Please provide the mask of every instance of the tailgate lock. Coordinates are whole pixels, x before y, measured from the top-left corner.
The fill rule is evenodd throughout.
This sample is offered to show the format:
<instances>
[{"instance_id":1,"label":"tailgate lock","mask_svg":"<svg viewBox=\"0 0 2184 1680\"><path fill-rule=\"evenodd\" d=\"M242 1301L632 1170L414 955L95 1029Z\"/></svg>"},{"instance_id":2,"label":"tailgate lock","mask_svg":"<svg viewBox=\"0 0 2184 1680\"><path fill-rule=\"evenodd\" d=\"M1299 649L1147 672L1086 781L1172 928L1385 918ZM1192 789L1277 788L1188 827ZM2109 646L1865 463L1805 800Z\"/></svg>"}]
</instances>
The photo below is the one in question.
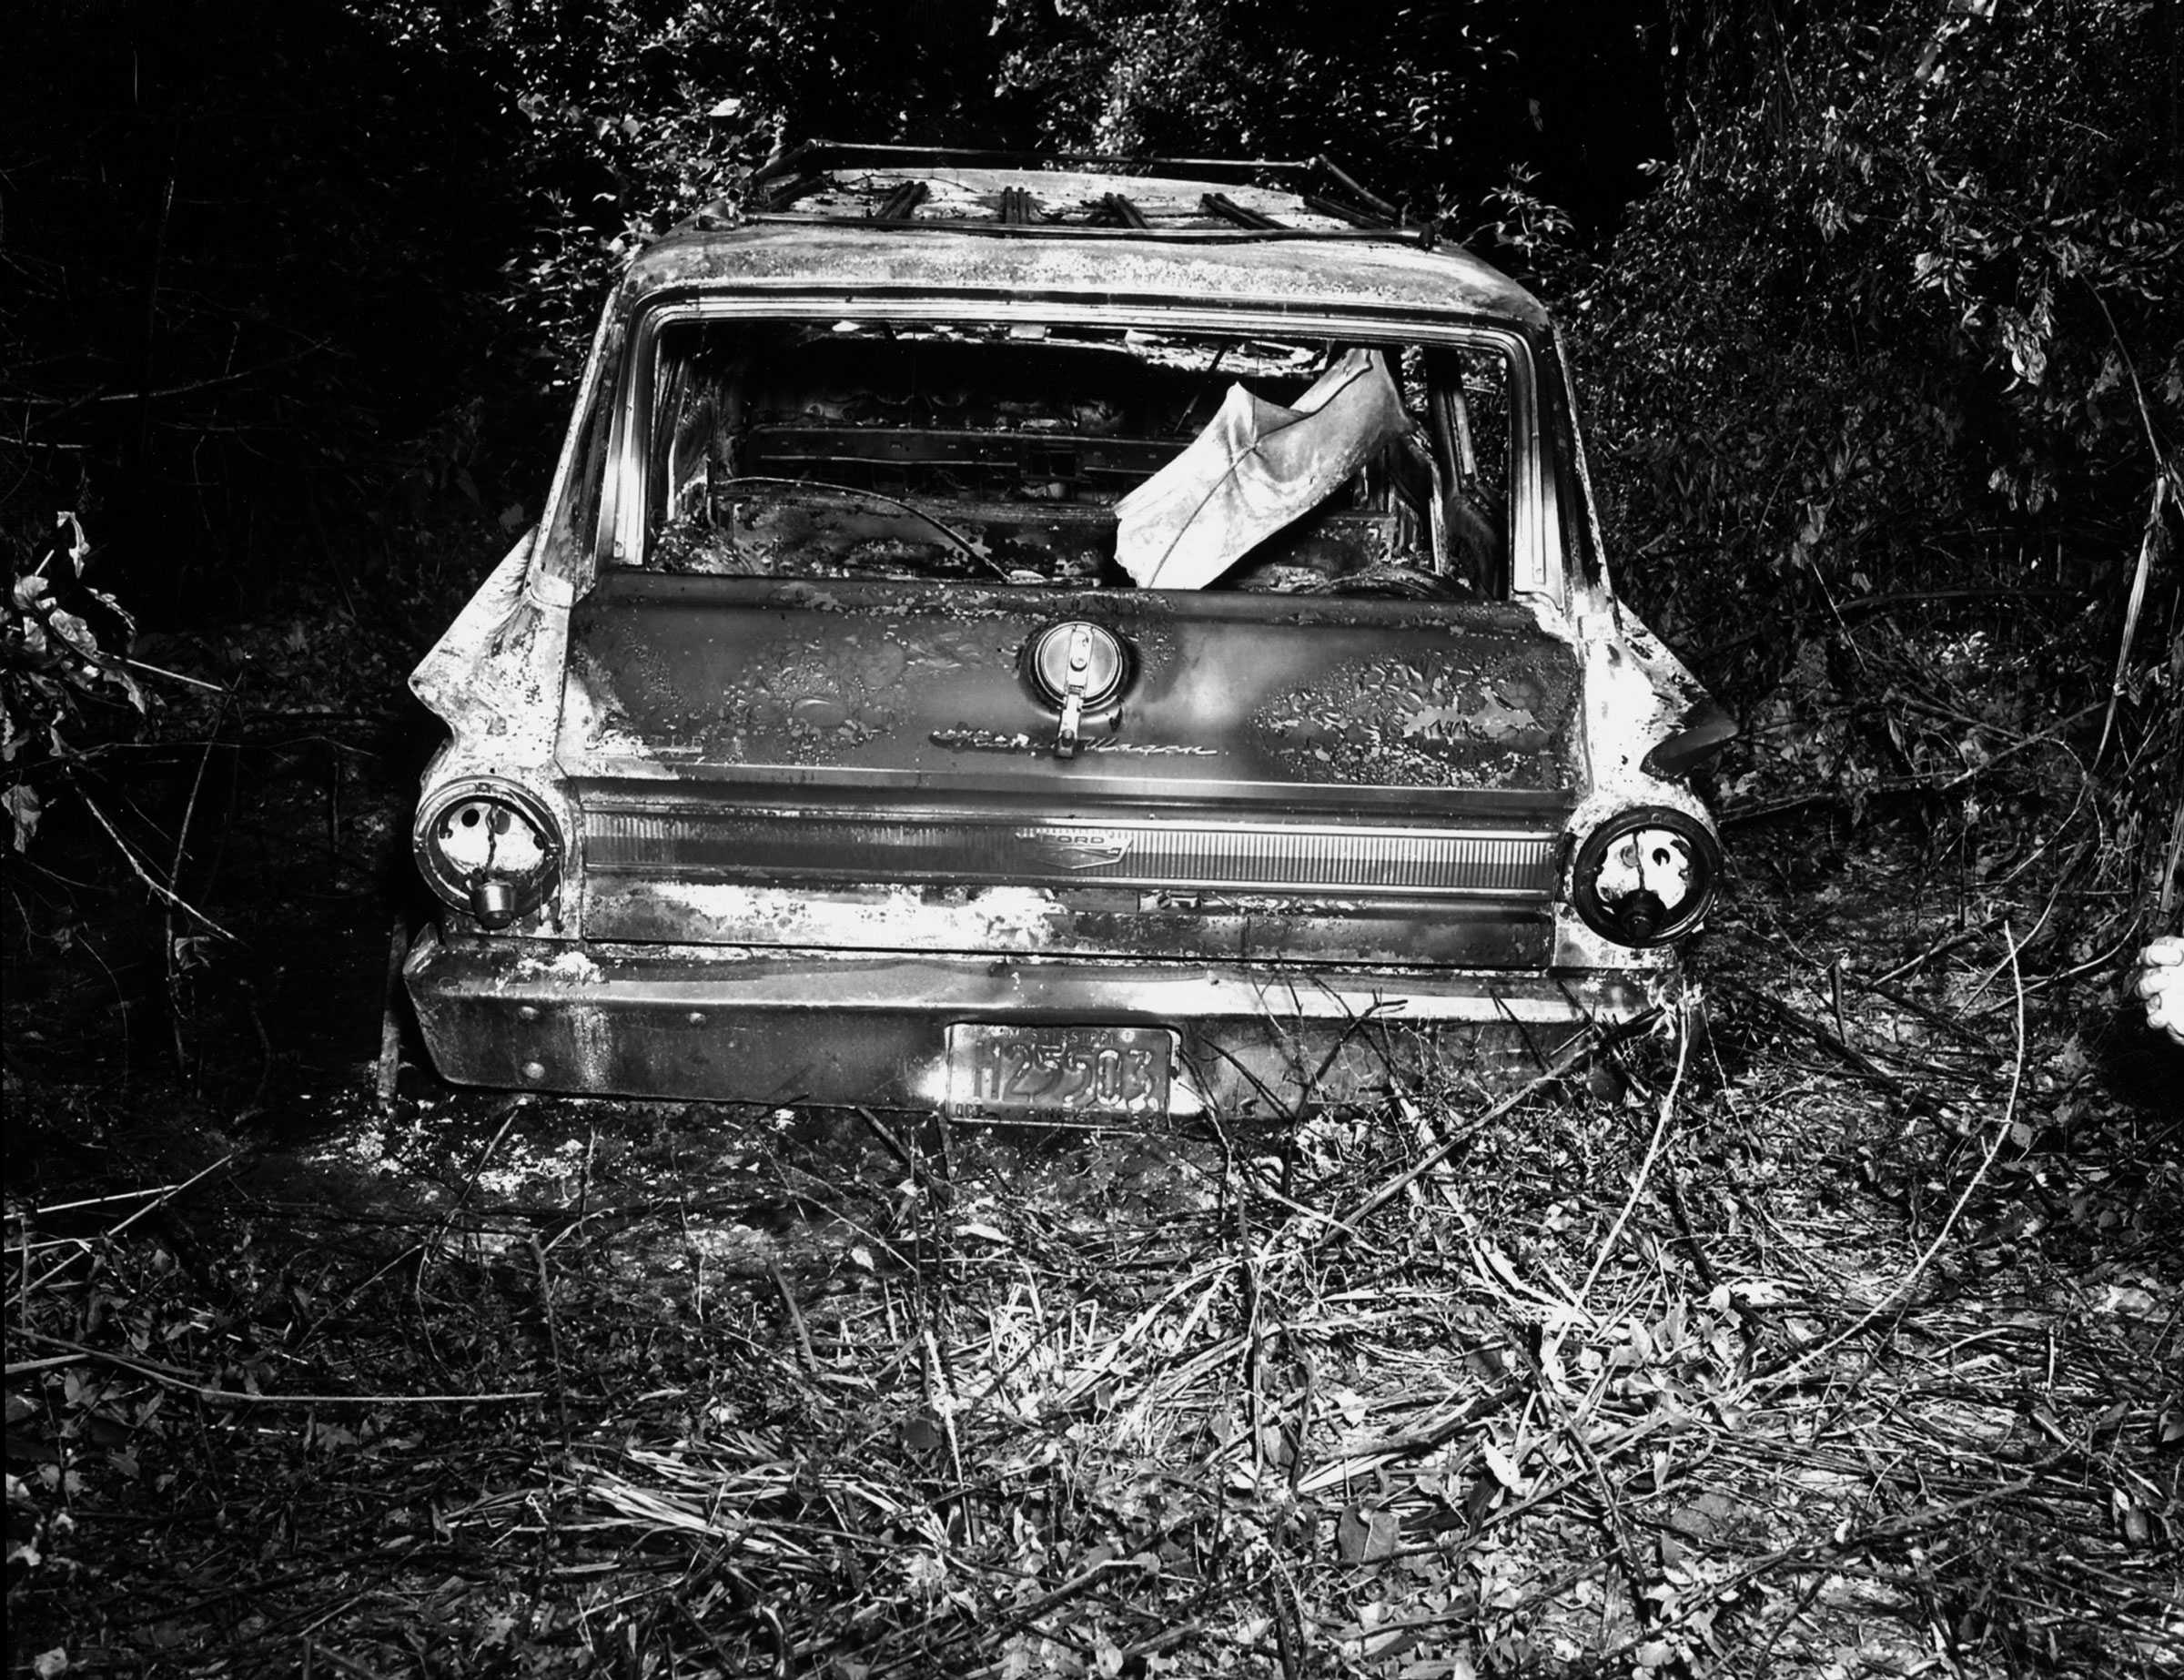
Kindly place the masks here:
<instances>
[{"instance_id":1,"label":"tailgate lock","mask_svg":"<svg viewBox=\"0 0 2184 1680\"><path fill-rule=\"evenodd\" d=\"M1084 721L1113 709L1127 681L1131 663L1127 647L1112 631L1087 621L1070 621L1044 627L1026 643L1022 659L1026 679L1042 701L1059 709L1060 718L1053 750L1058 758L1073 758L1078 750Z\"/></svg>"}]
</instances>

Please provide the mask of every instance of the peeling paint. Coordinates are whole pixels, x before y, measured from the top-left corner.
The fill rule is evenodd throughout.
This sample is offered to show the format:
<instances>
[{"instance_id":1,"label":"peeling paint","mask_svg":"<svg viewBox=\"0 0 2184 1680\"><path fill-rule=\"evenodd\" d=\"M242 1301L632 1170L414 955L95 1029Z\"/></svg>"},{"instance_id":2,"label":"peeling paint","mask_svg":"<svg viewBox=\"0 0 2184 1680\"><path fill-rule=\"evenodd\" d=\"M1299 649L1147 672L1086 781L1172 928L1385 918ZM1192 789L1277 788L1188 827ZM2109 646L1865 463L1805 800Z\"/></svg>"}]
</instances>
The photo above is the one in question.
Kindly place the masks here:
<instances>
[{"instance_id":1,"label":"peeling paint","mask_svg":"<svg viewBox=\"0 0 2184 1680\"><path fill-rule=\"evenodd\" d=\"M1677 726L1689 703L1673 689L1664 693L1614 629L1595 619L1600 628L1582 641L1584 739L1590 762L1590 790L1570 819L1572 833L1582 833L1614 812L1638 805L1665 805L1684 812L1711 827L1711 816L1686 787L1645 774L1640 764L1656 743Z\"/></svg>"},{"instance_id":2,"label":"peeling paint","mask_svg":"<svg viewBox=\"0 0 2184 1680\"><path fill-rule=\"evenodd\" d=\"M1457 906L1426 907L1318 896L1140 893L1095 887L1042 888L1031 898L979 900L976 889L885 886L822 889L594 877L583 910L594 937L643 946L659 940L745 959L780 949L945 952L996 956L1040 952L1057 958L1154 958L1186 962L1228 961L1543 967L1550 953L1550 928L1542 915L1499 916Z\"/></svg>"},{"instance_id":3,"label":"peeling paint","mask_svg":"<svg viewBox=\"0 0 2184 1680\"><path fill-rule=\"evenodd\" d=\"M597 962L583 951L572 947L562 951L540 967L539 972L545 977L572 984L595 984L602 977L602 971Z\"/></svg>"},{"instance_id":4,"label":"peeling paint","mask_svg":"<svg viewBox=\"0 0 2184 1680\"><path fill-rule=\"evenodd\" d=\"M421 701L450 726L450 735L425 770L420 812L431 805L435 792L460 779L484 775L513 783L535 795L564 837L576 834L575 811L552 760L560 723L571 601L566 582L541 570L536 531L521 539L501 560L446 633L412 672L410 685ZM561 870L551 895L510 930L570 934L577 930L569 911L574 896L568 870Z\"/></svg>"},{"instance_id":5,"label":"peeling paint","mask_svg":"<svg viewBox=\"0 0 2184 1680\"><path fill-rule=\"evenodd\" d=\"M693 752L652 743L629 725L625 713L612 693L606 674L572 657L569 667L562 710L562 756L571 762L600 761L612 763L621 777L671 782L677 776L674 763L696 756ZM603 700L594 693L595 687L604 691Z\"/></svg>"},{"instance_id":6,"label":"peeling paint","mask_svg":"<svg viewBox=\"0 0 2184 1680\"><path fill-rule=\"evenodd\" d=\"M672 287L710 283L763 288L929 288L933 290L1149 298L1169 300L1259 299L1338 309L1363 304L1413 310L1427 319L1459 314L1519 321L1543 331L1545 313L1524 289L1454 246L1425 252L1411 237L1327 243L1131 241L1097 238L1015 240L935 228L912 231L766 221L717 233L690 232L659 241L640 257L623 285L623 297L635 299Z\"/></svg>"},{"instance_id":7,"label":"peeling paint","mask_svg":"<svg viewBox=\"0 0 2184 1680\"><path fill-rule=\"evenodd\" d=\"M657 634L657 620L599 613L588 616L571 659L571 692L581 691L584 708L572 715L565 741L579 759L651 760L681 757L702 762L824 764L887 739L910 713L909 689L968 667L1013 673L1014 646L968 626L920 623L913 637L882 622L862 628L767 639L763 663L718 657L709 669L680 655Z\"/></svg>"},{"instance_id":8,"label":"peeling paint","mask_svg":"<svg viewBox=\"0 0 2184 1680\"><path fill-rule=\"evenodd\" d=\"M937 889L899 886L835 890L788 890L666 881L647 890L690 918L693 939L730 931L750 944L852 949L931 948L935 944L977 951L1031 951L1054 946L1061 909L1052 890L1016 887Z\"/></svg>"},{"instance_id":9,"label":"peeling paint","mask_svg":"<svg viewBox=\"0 0 2184 1680\"><path fill-rule=\"evenodd\" d=\"M1380 658L1346 665L1260 706L1251 718L1252 727L1268 755L1302 779L1411 786L1562 786L1572 780L1569 732L1573 712L1570 674L1540 650L1511 651L1497 656L1472 659L1456 653Z\"/></svg>"},{"instance_id":10,"label":"peeling paint","mask_svg":"<svg viewBox=\"0 0 2184 1680\"><path fill-rule=\"evenodd\" d=\"M576 774L659 764L880 771L941 778L966 774L972 757L1021 760L1029 794L1061 775L1080 794L1104 778L1146 775L1209 793L1249 782L1379 785L1453 795L1461 790L1562 791L1574 782L1574 663L1563 641L1541 633L1522 609L1461 604L1425 616L1398 602L1268 617L1266 599L1196 593L1178 602L1144 592L1014 592L971 587L955 593L847 582L830 590L824 617L787 606L782 586L620 572L602 581L571 628L571 706L561 760ZM1056 764L1056 707L1024 677L1025 652L1048 627L1080 619L1110 631L1128 650L1129 675L1116 703L1086 724L1076 760Z\"/></svg>"},{"instance_id":11,"label":"peeling paint","mask_svg":"<svg viewBox=\"0 0 2184 1680\"><path fill-rule=\"evenodd\" d=\"M1633 805L1659 806L1683 812L1712 832L1712 815L1688 787L1648 774L1640 766L1648 751L1674 729L1704 693L1689 672L1599 585L1582 590L1572 605L1580 633L1583 731L1590 788L1569 817L1568 831L1576 840ZM1602 938L1563 904L1557 906L1554 963L1558 967L1661 969L1674 965L1673 949L1633 950Z\"/></svg>"},{"instance_id":12,"label":"peeling paint","mask_svg":"<svg viewBox=\"0 0 2184 1680\"><path fill-rule=\"evenodd\" d=\"M534 532L527 534L503 557L455 621L411 673L410 688L428 707L448 724L465 755L487 754L541 763L542 743L550 741L567 630L568 604L535 576L531 566Z\"/></svg>"}]
</instances>

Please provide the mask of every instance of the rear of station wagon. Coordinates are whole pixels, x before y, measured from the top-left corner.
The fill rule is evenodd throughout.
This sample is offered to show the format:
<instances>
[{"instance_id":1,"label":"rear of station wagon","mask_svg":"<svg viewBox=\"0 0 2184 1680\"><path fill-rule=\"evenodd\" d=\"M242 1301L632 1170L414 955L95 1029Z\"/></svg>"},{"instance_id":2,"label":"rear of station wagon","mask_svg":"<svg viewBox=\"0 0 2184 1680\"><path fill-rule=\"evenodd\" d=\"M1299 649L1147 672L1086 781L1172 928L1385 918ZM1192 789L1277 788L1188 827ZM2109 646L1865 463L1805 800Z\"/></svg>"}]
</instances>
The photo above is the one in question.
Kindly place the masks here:
<instances>
[{"instance_id":1,"label":"rear of station wagon","mask_svg":"<svg viewBox=\"0 0 2184 1680\"><path fill-rule=\"evenodd\" d=\"M1279 1114L1502 1054L1546 1056L1585 1025L1643 1010L1706 907L1718 859L1707 815L1680 779L1729 729L1678 664L1612 596L1552 329L1532 299L1474 258L1391 224L1386 207L1330 168L1193 166L1214 179L863 147L794 153L761 177L755 214L700 218L642 255L606 309L547 510L411 679L452 735L427 774L414 842L443 911L407 969L432 1057L454 1080L579 1092L935 1108L971 1118L1127 1122L1240 1103Z\"/></svg>"}]
</instances>

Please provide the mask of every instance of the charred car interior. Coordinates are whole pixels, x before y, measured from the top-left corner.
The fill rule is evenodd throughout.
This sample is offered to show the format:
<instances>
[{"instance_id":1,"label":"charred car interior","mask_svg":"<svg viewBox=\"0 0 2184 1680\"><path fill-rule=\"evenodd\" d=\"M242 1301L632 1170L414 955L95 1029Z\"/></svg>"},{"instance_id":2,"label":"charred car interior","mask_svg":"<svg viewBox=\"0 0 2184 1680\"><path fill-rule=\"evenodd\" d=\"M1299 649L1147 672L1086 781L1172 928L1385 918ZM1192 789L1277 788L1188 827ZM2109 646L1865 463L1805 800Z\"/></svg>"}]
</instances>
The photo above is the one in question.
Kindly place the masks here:
<instances>
[{"instance_id":1,"label":"charred car interior","mask_svg":"<svg viewBox=\"0 0 2184 1680\"><path fill-rule=\"evenodd\" d=\"M624 562L711 575L971 581L1065 587L1193 586L1451 598L1497 594L1505 577L1509 441L1505 353L1493 346L1372 348L1046 322L840 319L671 323L660 329L635 424L648 441L641 549ZM1222 482L1240 466L1255 473L1249 510Z\"/></svg>"},{"instance_id":2,"label":"charred car interior","mask_svg":"<svg viewBox=\"0 0 2184 1680\"><path fill-rule=\"evenodd\" d=\"M1537 303L1488 267L1404 228L1337 170L1338 199L1299 189L1304 166L1223 166L1225 179L1183 180L1142 165L824 147L791 154L761 177L754 213L701 217L642 255L607 308L543 523L513 550L411 680L452 734L426 776L414 844L442 914L407 967L425 1037L444 1074L471 1083L645 1095L944 1108L969 1118L1128 1122L1232 1104L1281 1116L1415 1078L1543 1058L1592 1022L1627 1019L1654 1002L1711 897L1719 851L1685 778L1731 727L1609 586L1557 341Z\"/></svg>"}]
</instances>

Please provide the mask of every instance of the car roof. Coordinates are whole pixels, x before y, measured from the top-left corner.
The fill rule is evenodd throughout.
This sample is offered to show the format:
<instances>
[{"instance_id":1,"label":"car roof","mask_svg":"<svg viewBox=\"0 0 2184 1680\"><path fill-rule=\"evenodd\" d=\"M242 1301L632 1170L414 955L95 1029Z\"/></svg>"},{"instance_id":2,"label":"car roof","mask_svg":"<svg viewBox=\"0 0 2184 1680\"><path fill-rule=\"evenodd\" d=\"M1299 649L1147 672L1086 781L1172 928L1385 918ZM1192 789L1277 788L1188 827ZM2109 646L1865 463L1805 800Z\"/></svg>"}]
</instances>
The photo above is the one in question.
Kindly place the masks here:
<instances>
[{"instance_id":1,"label":"car roof","mask_svg":"<svg viewBox=\"0 0 2184 1680\"><path fill-rule=\"evenodd\" d=\"M1475 256L1413 225L1323 157L1301 163L1117 158L1087 155L1042 156L814 143L778 156L755 172L744 207L715 206L682 224L632 263L624 297L696 288L916 289L1168 304L1183 301L1470 316L1543 332L1548 317L1531 293Z\"/></svg>"}]
</instances>

